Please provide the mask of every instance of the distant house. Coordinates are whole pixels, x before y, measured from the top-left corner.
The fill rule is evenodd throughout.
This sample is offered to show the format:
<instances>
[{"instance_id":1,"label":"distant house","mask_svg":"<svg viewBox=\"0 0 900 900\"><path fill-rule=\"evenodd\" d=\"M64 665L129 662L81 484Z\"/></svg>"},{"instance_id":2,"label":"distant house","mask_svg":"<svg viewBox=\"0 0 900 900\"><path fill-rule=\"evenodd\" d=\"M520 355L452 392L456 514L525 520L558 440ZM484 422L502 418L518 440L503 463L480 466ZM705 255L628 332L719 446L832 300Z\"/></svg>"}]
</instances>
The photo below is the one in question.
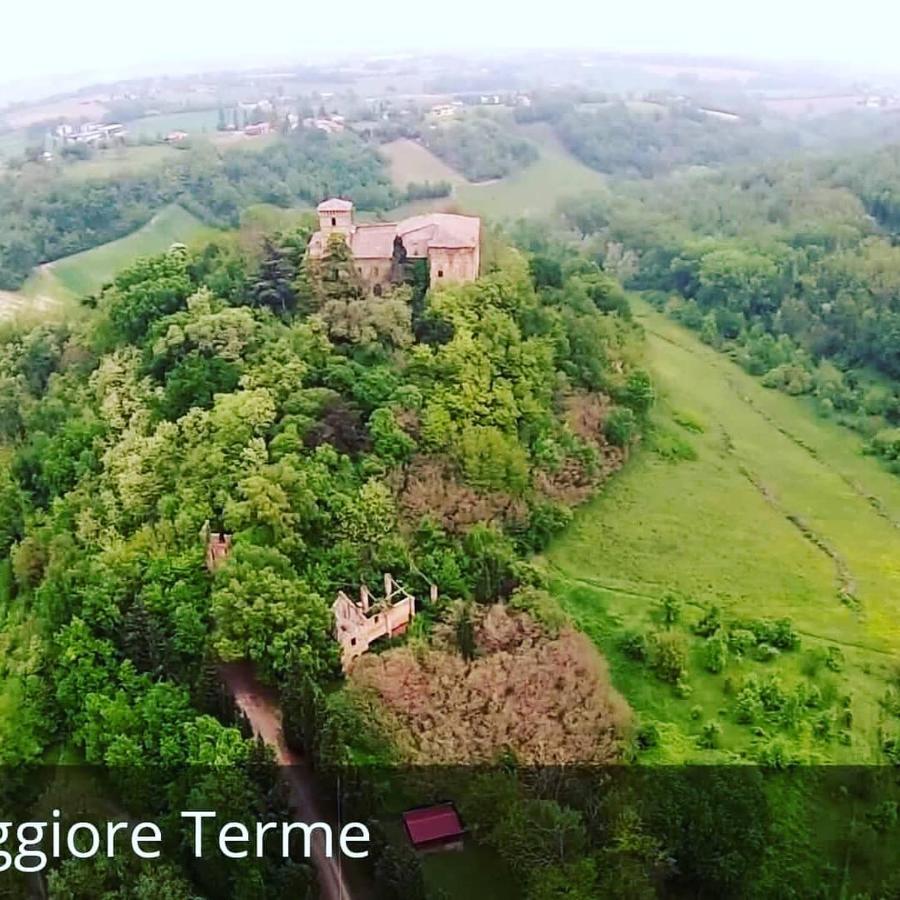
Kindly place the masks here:
<instances>
[{"instance_id":1,"label":"distant house","mask_svg":"<svg viewBox=\"0 0 900 900\"><path fill-rule=\"evenodd\" d=\"M183 141L189 137L188 132L177 130L169 133L165 136L164 141L171 143L175 143Z\"/></svg>"},{"instance_id":2,"label":"distant house","mask_svg":"<svg viewBox=\"0 0 900 900\"><path fill-rule=\"evenodd\" d=\"M453 803L448 802L432 806L416 808L403 813L402 819L408 839L416 850L424 851L462 849L465 828Z\"/></svg>"},{"instance_id":3,"label":"distant house","mask_svg":"<svg viewBox=\"0 0 900 900\"><path fill-rule=\"evenodd\" d=\"M446 283L472 281L479 275L481 222L479 217L455 214L437 213L415 216L393 223L354 223L352 202L339 198L330 198L317 206L320 228L310 239L308 252L313 259L327 256L329 238L335 234L341 235L350 248L359 274L375 295L381 294L384 288L399 280L402 274L402 261L427 258L431 287Z\"/></svg>"},{"instance_id":4,"label":"distant house","mask_svg":"<svg viewBox=\"0 0 900 900\"><path fill-rule=\"evenodd\" d=\"M116 123L109 124L89 123L80 127L76 130L70 126L61 126L57 129L57 133L66 143L95 144L125 137L126 131L123 125Z\"/></svg>"},{"instance_id":5,"label":"distant house","mask_svg":"<svg viewBox=\"0 0 900 900\"><path fill-rule=\"evenodd\" d=\"M330 134L335 134L343 131L345 126L343 117L334 116L330 117L308 117L303 120L304 127L317 129Z\"/></svg>"}]
</instances>

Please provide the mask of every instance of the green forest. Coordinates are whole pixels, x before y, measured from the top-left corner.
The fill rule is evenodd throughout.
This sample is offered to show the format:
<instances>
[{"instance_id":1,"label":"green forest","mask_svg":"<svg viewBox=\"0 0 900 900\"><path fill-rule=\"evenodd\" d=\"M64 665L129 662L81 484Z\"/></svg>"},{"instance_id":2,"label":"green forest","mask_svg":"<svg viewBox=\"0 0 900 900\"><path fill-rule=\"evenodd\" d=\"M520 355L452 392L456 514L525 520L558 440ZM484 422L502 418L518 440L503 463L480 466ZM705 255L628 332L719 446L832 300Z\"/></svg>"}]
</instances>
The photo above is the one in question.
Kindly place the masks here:
<instances>
[{"instance_id":1,"label":"green forest","mask_svg":"<svg viewBox=\"0 0 900 900\"><path fill-rule=\"evenodd\" d=\"M468 897L589 900L596 897L895 897L900 725L897 535L900 508L900 160L893 120L839 116L788 122L737 96L728 107L665 93L640 99L584 88L538 88L508 109L467 110L431 127L427 106L337 134L300 127L250 151L199 142L141 172L77 179L53 169L12 171L0 180L0 289L17 290L36 267L131 234L172 204L212 227L202 242L134 260L53 322L0 320L0 808L41 811L67 777L80 816L157 819L168 826L164 865L133 859L65 860L47 875L47 895L60 898L319 897L317 870L299 855L230 862L192 858L177 810L208 808L239 822L289 818L290 802L272 747L258 738L226 689L229 666L251 669L280 705L285 744L309 765L323 798L341 794L340 815L372 823L372 857L351 874L378 900ZM391 218L391 210L454 210L483 190L484 211L540 189L550 217L484 216L479 279L432 288L424 261L396 260L400 278L377 297L361 280L347 242L333 235L321 260L307 257L312 206L328 196L351 198L361 219ZM336 595L382 584L386 572L417 598L418 616L343 672L332 607ZM406 807L454 799L468 829L464 853L416 855L398 830ZM391 178L377 141L401 134L422 144L473 184ZM0 897L30 897L25 880L0 872ZM226 558L210 562L214 535L228 535ZM594 188L571 196L573 171Z\"/></svg>"},{"instance_id":2,"label":"green forest","mask_svg":"<svg viewBox=\"0 0 900 900\"><path fill-rule=\"evenodd\" d=\"M0 289L18 289L34 266L97 246L130 233L171 202L176 202L209 224L221 227L236 227L242 210L253 203L269 203L281 206L312 205L326 195L351 194L360 209L388 208L398 201L376 153L351 136L331 140L318 131L304 131L259 150L233 150L220 153L215 148L201 146L184 151L183 158L143 174L80 181L61 177L24 179L8 174L0 182Z\"/></svg>"}]
</instances>

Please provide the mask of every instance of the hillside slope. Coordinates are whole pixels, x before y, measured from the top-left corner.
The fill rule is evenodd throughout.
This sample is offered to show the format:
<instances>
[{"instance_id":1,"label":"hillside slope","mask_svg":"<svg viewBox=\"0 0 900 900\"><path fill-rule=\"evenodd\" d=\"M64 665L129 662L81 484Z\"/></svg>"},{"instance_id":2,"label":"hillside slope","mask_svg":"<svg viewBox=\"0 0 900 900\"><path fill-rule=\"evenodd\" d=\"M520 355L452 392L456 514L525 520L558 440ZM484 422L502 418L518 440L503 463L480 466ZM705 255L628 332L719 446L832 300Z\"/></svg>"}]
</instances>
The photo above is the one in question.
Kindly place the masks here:
<instances>
[{"instance_id":1,"label":"hillside slope","mask_svg":"<svg viewBox=\"0 0 900 900\"><path fill-rule=\"evenodd\" d=\"M900 481L860 454L861 443L836 426L817 418L797 400L767 389L686 331L642 305L640 318L647 329L650 360L662 397L664 423L655 441L662 453L646 448L604 494L579 512L572 528L552 546L547 559L572 614L613 659L613 681L632 704L666 736L654 754L671 761L707 756L697 745L704 721L719 721L721 749L759 759L773 733L799 758L877 761L880 729L886 725L880 702L891 679L900 645ZM732 695L752 673L763 680L775 675L787 691L808 683L851 698L853 736L849 744L814 740L802 720L787 727L763 715L761 735L739 720ZM690 628L711 605L719 606L724 619L789 618L800 639L799 649L780 653L766 663L751 655L730 653L722 673L710 674L704 664L702 640ZM686 689L674 691L620 650L625 629L651 630L666 592L674 592L684 603L678 630L687 648ZM688 459L668 462L673 446Z\"/></svg>"}]
</instances>

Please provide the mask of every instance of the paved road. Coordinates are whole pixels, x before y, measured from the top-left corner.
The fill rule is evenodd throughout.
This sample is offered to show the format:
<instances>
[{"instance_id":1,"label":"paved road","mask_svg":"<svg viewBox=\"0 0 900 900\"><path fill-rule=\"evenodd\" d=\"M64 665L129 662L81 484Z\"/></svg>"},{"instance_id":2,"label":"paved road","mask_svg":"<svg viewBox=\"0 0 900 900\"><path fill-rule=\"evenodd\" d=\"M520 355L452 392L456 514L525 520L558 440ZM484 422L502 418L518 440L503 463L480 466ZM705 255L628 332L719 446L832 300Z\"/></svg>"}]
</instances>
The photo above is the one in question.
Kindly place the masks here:
<instances>
[{"instance_id":1,"label":"paved road","mask_svg":"<svg viewBox=\"0 0 900 900\"><path fill-rule=\"evenodd\" d=\"M282 767L282 775L288 784L293 810L301 822L329 821L321 815L315 797L315 790L311 772L302 759L285 744L281 722L281 712L274 694L257 680L250 666L243 664L230 664L222 667L222 676L238 706L247 716L255 733L274 749L277 763ZM316 867L322 900L354 900L342 871L340 853L331 858L325 855L323 841L314 837L312 844L312 860ZM331 822L334 832L336 846L338 830Z\"/></svg>"}]
</instances>

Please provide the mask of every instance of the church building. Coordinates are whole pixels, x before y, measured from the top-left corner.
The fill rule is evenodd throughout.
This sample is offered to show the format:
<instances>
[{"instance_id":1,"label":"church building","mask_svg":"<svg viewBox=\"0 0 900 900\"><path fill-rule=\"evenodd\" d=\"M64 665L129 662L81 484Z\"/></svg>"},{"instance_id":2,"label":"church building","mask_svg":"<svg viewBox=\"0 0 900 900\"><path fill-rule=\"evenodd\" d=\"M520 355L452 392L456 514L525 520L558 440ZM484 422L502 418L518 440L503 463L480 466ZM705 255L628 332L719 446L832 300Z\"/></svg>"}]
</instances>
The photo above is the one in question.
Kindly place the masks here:
<instances>
[{"instance_id":1,"label":"church building","mask_svg":"<svg viewBox=\"0 0 900 900\"><path fill-rule=\"evenodd\" d=\"M333 197L320 203L317 208L320 230L313 234L308 247L310 257L321 258L326 255L329 237L334 234L341 234L349 247L362 279L377 296L386 287L402 278L402 264L408 260L428 259L430 286L471 281L478 277L480 261L480 217L443 213L433 213L411 217L395 223L355 223L352 202Z\"/></svg>"}]
</instances>

